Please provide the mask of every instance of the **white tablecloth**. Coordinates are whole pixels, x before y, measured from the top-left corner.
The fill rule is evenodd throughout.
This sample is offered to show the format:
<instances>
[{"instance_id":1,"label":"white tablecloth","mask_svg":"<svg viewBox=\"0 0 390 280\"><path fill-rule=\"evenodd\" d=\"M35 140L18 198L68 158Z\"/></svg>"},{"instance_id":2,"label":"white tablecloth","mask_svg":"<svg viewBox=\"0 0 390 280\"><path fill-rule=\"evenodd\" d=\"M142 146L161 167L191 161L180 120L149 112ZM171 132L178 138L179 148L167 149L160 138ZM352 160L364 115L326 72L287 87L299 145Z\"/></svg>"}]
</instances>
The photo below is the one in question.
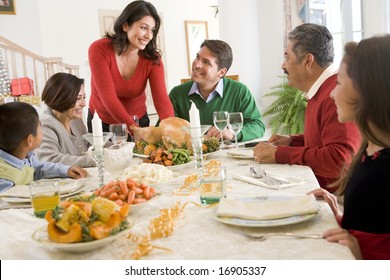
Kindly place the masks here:
<instances>
[{"instance_id":1,"label":"white tablecloth","mask_svg":"<svg viewBox=\"0 0 390 280\"><path fill-rule=\"evenodd\" d=\"M214 219L216 207L208 208L201 208L189 203L184 210L184 214L178 221L171 236L154 240L151 244L170 249L172 253L159 250L155 250L141 259L174 260L209 259L219 260L224 259L266 259L271 260L282 259L354 259L349 249L336 243L330 243L323 239L300 239L288 237L271 237L264 241L249 238L243 235L241 231L272 232L278 232L321 233L326 230L338 226L336 221L328 205L323 201L319 201L321 209L318 215L313 219L298 224L269 228L246 228L228 225L219 222ZM31 235L38 228L46 225L46 220L33 217L32 209L10 209L0 211L0 259L123 259L125 254L130 255L136 247L135 243L123 237L104 247L90 252L77 254L59 251L46 248L32 240ZM276 173L305 179L305 183L298 186L282 190L274 190L268 189L232 179L232 173L247 173L249 166L244 164L254 163L250 160L231 159L227 156L224 150L206 160L219 159L228 169L228 198L255 196L272 196L305 195L309 190L319 187L310 167L272 164L264 164L265 169L271 173ZM199 197L195 193L189 196L175 196L171 192L183 185L184 179L194 168L186 168L185 170L175 171L177 178L173 183L161 184L156 187L162 194L159 198L131 212L128 217L136 222L132 229L133 233L145 233L151 219L159 216L159 210L173 207L178 200L183 204L188 201L199 202ZM90 178L86 181L90 188L96 186L97 178L96 169L90 169ZM133 158L134 165L142 161L138 158ZM113 178L106 173L106 182Z\"/></svg>"}]
</instances>

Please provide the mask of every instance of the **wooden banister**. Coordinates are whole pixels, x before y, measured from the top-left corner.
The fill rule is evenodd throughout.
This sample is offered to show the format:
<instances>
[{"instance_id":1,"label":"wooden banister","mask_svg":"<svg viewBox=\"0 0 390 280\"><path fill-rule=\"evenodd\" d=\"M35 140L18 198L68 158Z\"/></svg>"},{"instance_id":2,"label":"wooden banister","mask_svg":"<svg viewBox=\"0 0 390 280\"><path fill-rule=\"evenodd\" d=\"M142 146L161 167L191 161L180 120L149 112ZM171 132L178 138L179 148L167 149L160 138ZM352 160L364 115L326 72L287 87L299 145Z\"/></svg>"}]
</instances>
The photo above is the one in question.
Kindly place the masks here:
<instances>
[{"instance_id":1,"label":"wooden banister","mask_svg":"<svg viewBox=\"0 0 390 280\"><path fill-rule=\"evenodd\" d=\"M79 75L79 66L64 63L62 57L51 57L47 58L36 54L1 36L0 37L0 51L8 71L10 79L24 77L28 77L34 80L35 91L36 95L41 95L44 86L49 77L58 72L64 72L73 74L77 76Z\"/></svg>"}]
</instances>

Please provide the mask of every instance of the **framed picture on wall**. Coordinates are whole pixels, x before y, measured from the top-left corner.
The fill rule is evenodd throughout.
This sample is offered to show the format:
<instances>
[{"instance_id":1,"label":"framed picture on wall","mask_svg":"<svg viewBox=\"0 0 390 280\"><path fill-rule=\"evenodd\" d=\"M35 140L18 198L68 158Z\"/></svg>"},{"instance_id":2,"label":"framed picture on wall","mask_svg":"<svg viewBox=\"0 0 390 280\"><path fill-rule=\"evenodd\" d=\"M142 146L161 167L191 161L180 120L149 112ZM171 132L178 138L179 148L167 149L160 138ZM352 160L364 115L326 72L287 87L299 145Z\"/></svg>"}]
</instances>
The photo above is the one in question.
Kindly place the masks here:
<instances>
[{"instance_id":1,"label":"framed picture on wall","mask_svg":"<svg viewBox=\"0 0 390 280\"><path fill-rule=\"evenodd\" d=\"M207 21L185 21L185 27L186 37L187 49L188 63L189 71L189 75L191 75L192 63L196 56L196 55L200 48L201 43L206 39L208 39L208 28Z\"/></svg>"},{"instance_id":2,"label":"framed picture on wall","mask_svg":"<svg viewBox=\"0 0 390 280\"><path fill-rule=\"evenodd\" d=\"M14 0L0 0L0 14L16 14L15 9L15 7Z\"/></svg>"}]
</instances>

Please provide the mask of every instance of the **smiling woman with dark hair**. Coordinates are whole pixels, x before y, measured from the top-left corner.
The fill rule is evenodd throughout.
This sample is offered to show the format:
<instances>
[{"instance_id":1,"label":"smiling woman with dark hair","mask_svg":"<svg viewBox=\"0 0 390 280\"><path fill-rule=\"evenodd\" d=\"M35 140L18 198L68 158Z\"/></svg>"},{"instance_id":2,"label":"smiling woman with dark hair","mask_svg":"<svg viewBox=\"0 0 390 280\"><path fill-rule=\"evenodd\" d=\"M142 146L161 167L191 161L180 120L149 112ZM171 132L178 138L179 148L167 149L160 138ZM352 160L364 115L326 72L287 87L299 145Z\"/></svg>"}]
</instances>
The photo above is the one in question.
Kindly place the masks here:
<instances>
[{"instance_id":1,"label":"smiling woman with dark hair","mask_svg":"<svg viewBox=\"0 0 390 280\"><path fill-rule=\"evenodd\" d=\"M114 32L106 34L105 38L100 39L92 43L89 49L89 62L91 70L91 97L89 105L88 122L88 130L92 132L91 120L95 111L103 121L103 131L109 131L109 124L124 123L129 127L135 125L134 116L139 117L139 126L144 127L149 126L149 119L146 106L146 84L150 83L154 105L159 116L160 120L174 116L173 109L167 94L164 73L164 67L158 50L156 41L160 25L160 18L155 8L151 3L144 1L132 1L123 11L114 24Z\"/></svg>"},{"instance_id":2,"label":"smiling woman with dark hair","mask_svg":"<svg viewBox=\"0 0 390 280\"><path fill-rule=\"evenodd\" d=\"M57 73L49 78L43 90L42 99L48 107L41 117L41 121L43 133L43 137L41 145L36 151L36 156L41 160L52 162L59 162L65 164L75 164L84 167L92 167L97 165L92 156L86 154L88 147L87 143L82 139L82 135L87 133L86 128L82 120L85 103L84 80L77 77L71 74L63 73Z\"/></svg>"}]
</instances>

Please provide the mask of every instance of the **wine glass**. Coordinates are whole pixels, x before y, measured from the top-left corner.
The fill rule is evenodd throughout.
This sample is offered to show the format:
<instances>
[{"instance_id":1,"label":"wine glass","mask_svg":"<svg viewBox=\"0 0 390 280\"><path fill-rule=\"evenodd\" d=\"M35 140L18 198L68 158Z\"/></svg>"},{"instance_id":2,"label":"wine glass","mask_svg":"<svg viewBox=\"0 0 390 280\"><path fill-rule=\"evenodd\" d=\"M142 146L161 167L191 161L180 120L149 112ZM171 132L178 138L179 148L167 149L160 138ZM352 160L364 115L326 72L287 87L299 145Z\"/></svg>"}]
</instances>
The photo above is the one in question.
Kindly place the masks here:
<instances>
[{"instance_id":1,"label":"wine glass","mask_svg":"<svg viewBox=\"0 0 390 280\"><path fill-rule=\"evenodd\" d=\"M213 120L214 124L220 133L221 140L221 144L220 149L223 149L224 145L223 134L222 134L226 127L227 127L228 121L228 112L226 111L215 111L213 114Z\"/></svg>"},{"instance_id":2,"label":"wine glass","mask_svg":"<svg viewBox=\"0 0 390 280\"><path fill-rule=\"evenodd\" d=\"M128 135L127 126L125 123L119 123L117 124L110 124L109 127L109 132L113 133L112 134L112 138L111 139L114 144L118 144L126 142L127 140Z\"/></svg>"},{"instance_id":3,"label":"wine glass","mask_svg":"<svg viewBox=\"0 0 390 280\"><path fill-rule=\"evenodd\" d=\"M234 135L235 143L235 147L238 148L237 138L237 134L242 130L243 124L243 116L241 112L231 112L233 113L228 113L228 128Z\"/></svg>"}]
</instances>

